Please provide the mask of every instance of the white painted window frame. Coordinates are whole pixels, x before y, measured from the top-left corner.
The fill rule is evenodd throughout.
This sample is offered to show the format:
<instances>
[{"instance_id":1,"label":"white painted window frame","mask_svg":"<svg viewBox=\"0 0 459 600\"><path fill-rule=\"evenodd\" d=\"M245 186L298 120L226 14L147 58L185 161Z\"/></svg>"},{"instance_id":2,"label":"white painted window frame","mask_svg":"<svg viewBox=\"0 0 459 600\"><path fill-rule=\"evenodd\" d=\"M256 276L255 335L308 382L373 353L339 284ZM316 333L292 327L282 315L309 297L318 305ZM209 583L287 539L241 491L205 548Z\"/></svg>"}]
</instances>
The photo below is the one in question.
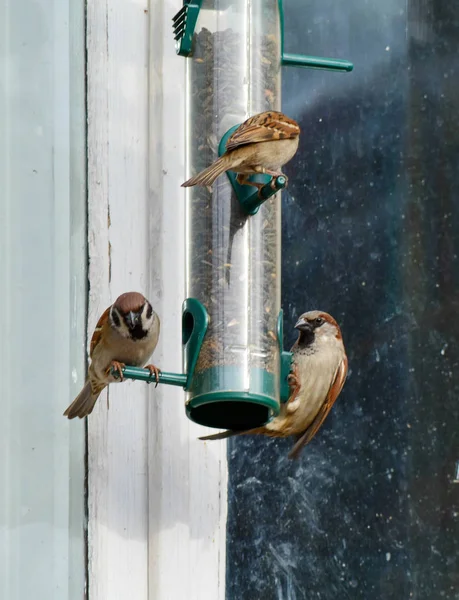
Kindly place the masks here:
<instances>
[{"instance_id":1,"label":"white painted window frame","mask_svg":"<svg viewBox=\"0 0 459 600\"><path fill-rule=\"evenodd\" d=\"M153 360L163 370L181 372L181 307L185 292L185 197L180 185L185 178L185 59L175 54L171 20L181 4L178 0L87 0L88 155L89 339L99 315L120 293L134 289L146 293L161 317L161 338ZM206 444L196 439L205 430L186 419L182 389L163 385L156 388L137 382L128 382L110 387L108 411L106 394L102 396L88 422L88 600L224 600L227 496L226 444Z\"/></svg>"}]
</instances>

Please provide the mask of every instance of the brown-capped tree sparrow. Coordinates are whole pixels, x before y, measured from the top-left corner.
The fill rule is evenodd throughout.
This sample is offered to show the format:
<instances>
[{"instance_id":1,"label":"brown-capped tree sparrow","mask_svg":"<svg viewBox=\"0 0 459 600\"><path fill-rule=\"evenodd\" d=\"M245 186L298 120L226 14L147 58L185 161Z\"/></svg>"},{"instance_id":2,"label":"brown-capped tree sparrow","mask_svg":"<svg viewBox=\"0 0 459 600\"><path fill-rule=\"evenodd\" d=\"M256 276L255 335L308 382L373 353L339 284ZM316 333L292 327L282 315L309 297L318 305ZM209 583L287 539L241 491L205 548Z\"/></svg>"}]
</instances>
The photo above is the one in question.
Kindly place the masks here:
<instances>
[{"instance_id":1,"label":"brown-capped tree sparrow","mask_svg":"<svg viewBox=\"0 0 459 600\"><path fill-rule=\"evenodd\" d=\"M127 292L118 297L114 303L104 311L97 324L92 337L90 347L90 355L91 361L85 385L80 393L64 413L70 420L76 417L83 418L91 413L98 398L105 387L117 379L111 374L112 366L118 372L121 380L123 380L122 368L127 364L132 366L143 367L155 349L158 341L160 329L160 320L149 302L142 294L135 292ZM146 365L147 369L156 376L156 386L158 383L159 369L153 365Z\"/></svg>"},{"instance_id":2,"label":"brown-capped tree sparrow","mask_svg":"<svg viewBox=\"0 0 459 600\"><path fill-rule=\"evenodd\" d=\"M341 391L347 376L348 363L340 329L334 318L327 313L320 311L311 311L301 315L294 327L299 330L299 336L291 350L293 354L292 369L289 378L291 393L288 401L281 405L280 414L263 427L244 431L228 431L199 438L203 440L221 439L240 434L262 434L272 437L285 437L294 436L296 440L288 458L297 458L304 446L310 442L322 425Z\"/></svg>"},{"instance_id":3,"label":"brown-capped tree sparrow","mask_svg":"<svg viewBox=\"0 0 459 600\"><path fill-rule=\"evenodd\" d=\"M183 183L181 187L189 187L198 185L205 186L211 186L216 178L227 170L231 170L238 173L237 179L239 183L252 185L260 189L264 184L248 181L248 175L260 173L276 177L283 174L280 170L296 153L299 142L300 127L296 122L280 112L268 111L253 116L240 125L230 137L226 145L226 152L211 165L200 173Z\"/></svg>"}]
</instances>

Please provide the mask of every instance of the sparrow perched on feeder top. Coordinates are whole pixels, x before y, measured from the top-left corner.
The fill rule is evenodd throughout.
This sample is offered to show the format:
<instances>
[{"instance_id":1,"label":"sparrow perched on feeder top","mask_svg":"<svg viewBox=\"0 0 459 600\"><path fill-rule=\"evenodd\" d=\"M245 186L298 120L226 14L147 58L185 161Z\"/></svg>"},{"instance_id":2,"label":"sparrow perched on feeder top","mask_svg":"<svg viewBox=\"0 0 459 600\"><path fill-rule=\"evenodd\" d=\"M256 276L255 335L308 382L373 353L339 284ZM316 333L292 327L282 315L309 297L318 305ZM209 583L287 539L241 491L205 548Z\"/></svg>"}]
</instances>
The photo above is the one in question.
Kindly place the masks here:
<instances>
[{"instance_id":1,"label":"sparrow perched on feeder top","mask_svg":"<svg viewBox=\"0 0 459 600\"><path fill-rule=\"evenodd\" d=\"M227 170L231 170L238 173L237 179L239 183L253 185L259 189L265 185L249 181L248 176L252 174L266 174L276 177L284 174L279 170L296 154L299 141L300 128L297 122L280 112L268 111L253 116L240 125L229 138L226 145L226 152L211 165L195 176L183 183L181 187L189 187L198 185L205 186L211 186L216 178Z\"/></svg>"},{"instance_id":2,"label":"sparrow perched on feeder top","mask_svg":"<svg viewBox=\"0 0 459 600\"><path fill-rule=\"evenodd\" d=\"M288 401L280 406L280 414L263 427L244 431L228 431L199 438L203 440L214 440L242 434L262 434L272 437L285 437L294 436L296 440L288 458L297 458L303 447L310 442L322 425L341 391L347 377L348 363L340 329L334 318L323 311L311 311L301 315L294 327L300 332L298 338L292 348L293 360L289 381L291 392Z\"/></svg>"},{"instance_id":3,"label":"sparrow perched on feeder top","mask_svg":"<svg viewBox=\"0 0 459 600\"><path fill-rule=\"evenodd\" d=\"M91 413L98 398L105 387L117 379L111 374L112 367L118 372L121 380L123 380L122 369L126 364L139 367L143 367L155 349L158 341L160 329L160 320L149 302L142 294L135 292L127 292L118 297L114 303L104 311L97 324L92 337L90 347L90 353L91 361L86 382L82 390L76 398L63 414L70 419L77 417L82 418ZM158 383L159 369L153 365L146 365L147 369L156 376L156 386Z\"/></svg>"}]
</instances>

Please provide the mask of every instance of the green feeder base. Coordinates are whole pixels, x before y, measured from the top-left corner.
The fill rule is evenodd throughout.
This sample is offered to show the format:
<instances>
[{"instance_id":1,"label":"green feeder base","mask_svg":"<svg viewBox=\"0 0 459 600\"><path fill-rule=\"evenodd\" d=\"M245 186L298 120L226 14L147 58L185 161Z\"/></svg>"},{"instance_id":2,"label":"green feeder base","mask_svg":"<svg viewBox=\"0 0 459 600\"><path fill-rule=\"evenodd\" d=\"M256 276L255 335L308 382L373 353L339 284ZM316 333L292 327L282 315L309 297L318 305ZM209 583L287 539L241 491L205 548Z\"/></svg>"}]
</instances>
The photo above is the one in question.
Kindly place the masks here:
<instances>
[{"instance_id":1,"label":"green feeder base","mask_svg":"<svg viewBox=\"0 0 459 600\"><path fill-rule=\"evenodd\" d=\"M219 428L227 428L241 430L261 426L279 414L280 404L277 400L278 392L275 387L275 376L260 368L252 368L249 373L241 367L233 366L216 366L200 373L195 373L186 406L187 416L192 420L202 425Z\"/></svg>"},{"instance_id":2,"label":"green feeder base","mask_svg":"<svg viewBox=\"0 0 459 600\"><path fill-rule=\"evenodd\" d=\"M199 424L210 427L237 430L244 430L262 426L272 419L279 411L277 403L271 397L245 392L211 392L194 398L187 403L186 410L188 418Z\"/></svg>"}]
</instances>

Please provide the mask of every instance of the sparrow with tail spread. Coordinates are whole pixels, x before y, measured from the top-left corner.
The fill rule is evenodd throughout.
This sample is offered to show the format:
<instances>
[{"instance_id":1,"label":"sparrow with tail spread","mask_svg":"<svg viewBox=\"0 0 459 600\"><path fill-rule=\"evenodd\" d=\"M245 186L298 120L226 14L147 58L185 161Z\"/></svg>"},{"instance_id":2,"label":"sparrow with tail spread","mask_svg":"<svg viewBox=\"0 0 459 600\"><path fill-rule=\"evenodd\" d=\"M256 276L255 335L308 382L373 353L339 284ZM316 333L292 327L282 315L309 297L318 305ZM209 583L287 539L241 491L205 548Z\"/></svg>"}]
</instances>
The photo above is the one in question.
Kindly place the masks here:
<instances>
[{"instance_id":1,"label":"sparrow with tail spread","mask_svg":"<svg viewBox=\"0 0 459 600\"><path fill-rule=\"evenodd\" d=\"M241 184L253 185L259 189L265 185L249 181L248 176L252 174L266 174L276 177L282 175L280 168L288 162L295 154L298 149L300 129L297 123L280 112L268 111L253 116L240 125L228 139L225 153L211 165L195 176L183 183L181 187L202 186L211 186L217 177L229 169L237 173L237 181Z\"/></svg>"},{"instance_id":2,"label":"sparrow with tail spread","mask_svg":"<svg viewBox=\"0 0 459 600\"><path fill-rule=\"evenodd\" d=\"M88 370L88 375L83 389L64 413L70 420L76 417L83 418L91 413L98 398L105 387L117 379L110 373L112 368L119 372L120 380L124 380L122 370L126 364L139 367L143 367L155 349L158 341L160 329L160 320L149 302L142 294L135 292L127 292L118 297L114 304L107 308L98 321L91 340L90 349L91 364ZM156 385L158 384L159 370L155 365L146 365L147 369L156 376Z\"/></svg>"},{"instance_id":3,"label":"sparrow with tail spread","mask_svg":"<svg viewBox=\"0 0 459 600\"><path fill-rule=\"evenodd\" d=\"M334 318L323 311L310 311L300 316L295 327L300 332L298 338L291 350L293 354L292 370L289 379L291 393L287 402L281 405L280 414L263 427L244 431L228 431L199 438L203 440L215 440L243 434L262 434L272 437L285 437L294 436L296 440L288 458L297 458L303 447L310 442L322 425L341 391L347 377L348 363L340 329Z\"/></svg>"}]
</instances>

